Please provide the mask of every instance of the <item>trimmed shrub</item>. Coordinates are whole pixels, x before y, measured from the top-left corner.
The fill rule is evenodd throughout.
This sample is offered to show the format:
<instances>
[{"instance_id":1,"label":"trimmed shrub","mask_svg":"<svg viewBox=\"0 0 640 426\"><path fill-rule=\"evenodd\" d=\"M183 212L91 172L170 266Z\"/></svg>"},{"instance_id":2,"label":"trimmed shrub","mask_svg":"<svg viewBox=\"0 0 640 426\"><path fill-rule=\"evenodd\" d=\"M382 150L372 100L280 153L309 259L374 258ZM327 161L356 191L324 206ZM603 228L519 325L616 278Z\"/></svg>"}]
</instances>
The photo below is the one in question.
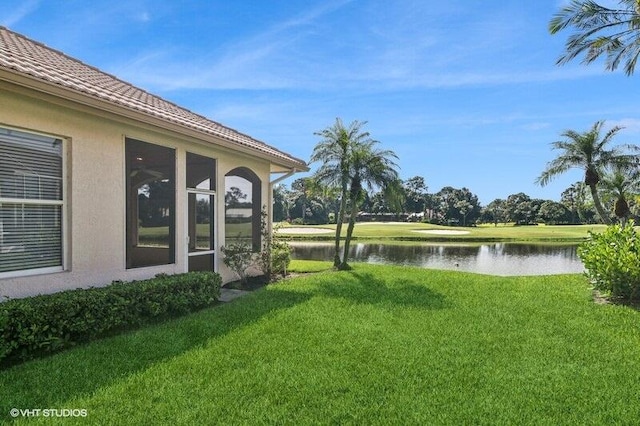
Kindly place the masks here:
<instances>
[{"instance_id":1,"label":"trimmed shrub","mask_svg":"<svg viewBox=\"0 0 640 426\"><path fill-rule=\"evenodd\" d=\"M632 221L625 226L617 225L609 226L603 233L590 232L588 241L580 245L578 249L578 254L587 270L586 274L592 282L597 290L601 291L615 299L624 299L631 302L640 296L640 240L635 230Z\"/></svg>"},{"instance_id":2,"label":"trimmed shrub","mask_svg":"<svg viewBox=\"0 0 640 426\"><path fill-rule=\"evenodd\" d=\"M212 272L192 272L172 276L161 274L152 279L128 282L117 281L106 287L73 290L21 299L12 299L0 304L0 366L26 360L89 341L116 331L141 325L155 319L185 314L210 305L217 301L220 294L221 276Z\"/></svg>"}]
</instances>

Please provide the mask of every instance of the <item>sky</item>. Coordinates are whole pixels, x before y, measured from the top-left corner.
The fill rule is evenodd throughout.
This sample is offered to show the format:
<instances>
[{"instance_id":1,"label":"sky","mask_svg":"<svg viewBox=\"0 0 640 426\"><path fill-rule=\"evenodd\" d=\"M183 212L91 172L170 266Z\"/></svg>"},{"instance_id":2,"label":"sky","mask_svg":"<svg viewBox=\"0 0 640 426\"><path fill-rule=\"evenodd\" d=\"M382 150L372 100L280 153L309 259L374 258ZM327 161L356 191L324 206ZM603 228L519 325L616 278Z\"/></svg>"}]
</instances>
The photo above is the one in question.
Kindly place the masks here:
<instances>
[{"instance_id":1,"label":"sky","mask_svg":"<svg viewBox=\"0 0 640 426\"><path fill-rule=\"evenodd\" d=\"M549 145L566 130L586 131L598 120L606 120L605 127L623 126L614 143L640 143L640 74L628 77L622 71L608 72L601 61L585 66L579 59L562 66L555 65L570 32L549 35L548 22L568 0L383 0L129 0L125 1L103 0L5 0L0 3L0 24L202 115L308 161L319 138L314 133L334 124L339 116L346 124L358 119L383 148L395 151L401 179L422 176L432 194L447 186L469 188L485 204L521 191L534 198L559 200L562 192L583 176L577 169L541 188L534 181L556 154ZM615 0L602 0L602 5L615 5Z\"/></svg>"}]
</instances>

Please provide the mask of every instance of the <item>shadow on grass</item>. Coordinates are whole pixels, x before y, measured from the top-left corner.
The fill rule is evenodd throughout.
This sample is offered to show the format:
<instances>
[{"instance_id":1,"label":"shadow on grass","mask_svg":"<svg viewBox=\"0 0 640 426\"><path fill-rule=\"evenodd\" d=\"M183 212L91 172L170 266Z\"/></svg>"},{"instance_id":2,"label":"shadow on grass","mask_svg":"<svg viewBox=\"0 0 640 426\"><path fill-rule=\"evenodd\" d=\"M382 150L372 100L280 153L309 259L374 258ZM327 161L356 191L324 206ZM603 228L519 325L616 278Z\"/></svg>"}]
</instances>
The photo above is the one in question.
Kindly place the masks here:
<instances>
[{"instance_id":1,"label":"shadow on grass","mask_svg":"<svg viewBox=\"0 0 640 426\"><path fill-rule=\"evenodd\" d=\"M9 409L63 408L65 402L77 397L89 395L100 389L164 361L205 346L209 341L255 322L264 316L309 300L310 294L278 289L258 292L257 297L247 296L242 300L226 305L219 305L174 320L93 342L49 357L28 362L0 371L0 423L9 419Z\"/></svg>"},{"instance_id":2,"label":"shadow on grass","mask_svg":"<svg viewBox=\"0 0 640 426\"><path fill-rule=\"evenodd\" d=\"M434 291L423 285L419 285L410 280L396 277L391 282L380 278L370 273L350 272L347 276L352 278L350 283L332 281L319 285L319 293L326 296L341 298L359 304L368 304L391 307L412 307L426 309L444 309L450 307L450 304L443 295Z\"/></svg>"}]
</instances>

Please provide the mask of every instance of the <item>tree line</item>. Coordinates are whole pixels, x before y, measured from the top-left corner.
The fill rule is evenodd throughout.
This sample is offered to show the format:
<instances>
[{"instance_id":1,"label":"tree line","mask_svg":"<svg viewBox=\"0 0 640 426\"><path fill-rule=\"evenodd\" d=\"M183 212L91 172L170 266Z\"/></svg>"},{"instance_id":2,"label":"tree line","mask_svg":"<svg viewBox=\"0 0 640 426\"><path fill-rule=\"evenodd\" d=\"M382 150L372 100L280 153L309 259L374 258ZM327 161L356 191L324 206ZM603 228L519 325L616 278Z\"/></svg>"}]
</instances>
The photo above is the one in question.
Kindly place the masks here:
<instances>
[{"instance_id":1,"label":"tree line","mask_svg":"<svg viewBox=\"0 0 640 426\"><path fill-rule=\"evenodd\" d=\"M402 182L400 187L402 191L400 210L387 202L382 192L366 193L357 220L394 220L424 222L441 225L468 226L479 224L504 224L531 225L541 223L551 225L574 224L592 224L600 222L590 191L583 181L576 182L563 191L559 201L533 198L522 192L496 199L483 206L475 195L467 188L455 188L447 186L434 193L429 192L423 176L415 176ZM281 183L274 188L274 221L279 222L285 221L296 224L324 224L335 223L340 202L332 192L319 187L311 176L295 180L290 187ZM618 192L613 185L606 185L599 192L611 220L615 218L615 204L618 199ZM628 205L629 217L639 224L640 214L640 194L637 189L631 192L623 190ZM607 183L615 184L615 178Z\"/></svg>"}]
</instances>

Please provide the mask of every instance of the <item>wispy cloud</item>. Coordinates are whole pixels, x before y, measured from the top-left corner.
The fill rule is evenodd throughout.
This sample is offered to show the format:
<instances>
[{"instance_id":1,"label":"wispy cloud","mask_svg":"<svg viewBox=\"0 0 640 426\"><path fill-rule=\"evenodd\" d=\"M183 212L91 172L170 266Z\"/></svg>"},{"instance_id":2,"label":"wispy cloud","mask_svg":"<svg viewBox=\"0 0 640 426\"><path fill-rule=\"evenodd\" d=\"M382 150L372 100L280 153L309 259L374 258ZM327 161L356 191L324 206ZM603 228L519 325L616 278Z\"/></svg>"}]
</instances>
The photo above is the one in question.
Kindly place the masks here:
<instances>
[{"instance_id":1,"label":"wispy cloud","mask_svg":"<svg viewBox=\"0 0 640 426\"><path fill-rule=\"evenodd\" d=\"M39 0L28 0L23 2L16 7L12 7L12 10L5 16L0 16L0 25L8 27L12 27L19 23L26 17L32 13L37 10L40 2Z\"/></svg>"},{"instance_id":2,"label":"wispy cloud","mask_svg":"<svg viewBox=\"0 0 640 426\"><path fill-rule=\"evenodd\" d=\"M243 39L220 46L215 46L209 51L188 58L173 56L144 53L130 64L117 66L118 72L125 75L145 76L146 83L165 90L186 89L258 89L291 88L307 83L295 77L296 71L300 70L300 62L296 58L295 52L305 44L305 39L316 34L314 26L316 21L346 6L355 0L336 0L329 2L320 2L317 6L299 13L290 18L274 24ZM178 45L174 51L181 51Z\"/></svg>"},{"instance_id":3,"label":"wispy cloud","mask_svg":"<svg viewBox=\"0 0 640 426\"><path fill-rule=\"evenodd\" d=\"M600 68L572 66L555 67L555 52L532 51L520 56L517 63L508 62L505 58L514 58L513 51L521 51L525 18L512 11L498 8L478 17L466 8L425 7L421 1L398 6L393 3L364 3L368 8L358 6L358 11L348 10L344 22L337 12L356 4L353 0L338 0L331 2L321 2L245 37L223 45L215 45L205 52L195 52L178 45L141 53L132 61L113 66L113 72L154 90L166 91L187 89L240 90L266 90L287 89L312 91L345 90L383 91L389 90L451 88L540 83L578 79L603 74ZM456 25L465 30L456 31Z\"/></svg>"}]
</instances>

